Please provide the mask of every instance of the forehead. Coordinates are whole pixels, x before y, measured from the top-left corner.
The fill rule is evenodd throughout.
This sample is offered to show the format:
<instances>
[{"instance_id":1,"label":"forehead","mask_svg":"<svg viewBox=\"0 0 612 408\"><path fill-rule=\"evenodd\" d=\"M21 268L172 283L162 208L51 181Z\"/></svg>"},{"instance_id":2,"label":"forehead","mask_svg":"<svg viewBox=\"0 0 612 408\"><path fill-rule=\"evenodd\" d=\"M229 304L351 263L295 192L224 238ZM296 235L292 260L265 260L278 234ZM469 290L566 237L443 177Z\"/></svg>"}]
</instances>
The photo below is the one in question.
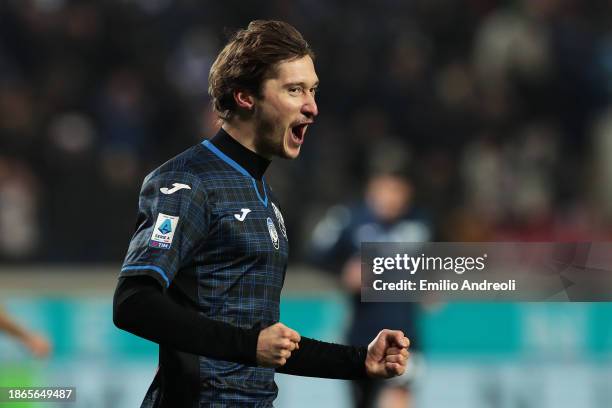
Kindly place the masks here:
<instances>
[{"instance_id":1,"label":"forehead","mask_svg":"<svg viewBox=\"0 0 612 408\"><path fill-rule=\"evenodd\" d=\"M318 82L318 78L316 74L313 59L309 56L305 56L298 59L279 63L276 67L276 76L274 79L282 84L287 83L303 83L313 87Z\"/></svg>"}]
</instances>

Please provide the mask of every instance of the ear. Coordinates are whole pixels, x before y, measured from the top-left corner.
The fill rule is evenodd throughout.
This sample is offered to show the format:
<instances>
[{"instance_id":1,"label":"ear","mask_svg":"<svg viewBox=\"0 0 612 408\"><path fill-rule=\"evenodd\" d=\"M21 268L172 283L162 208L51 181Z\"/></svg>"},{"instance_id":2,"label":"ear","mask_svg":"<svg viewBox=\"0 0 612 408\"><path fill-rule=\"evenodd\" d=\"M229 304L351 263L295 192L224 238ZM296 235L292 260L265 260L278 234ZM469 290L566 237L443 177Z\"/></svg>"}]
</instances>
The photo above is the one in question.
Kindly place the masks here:
<instances>
[{"instance_id":1,"label":"ear","mask_svg":"<svg viewBox=\"0 0 612 408\"><path fill-rule=\"evenodd\" d=\"M236 90L232 93L237 107L247 110L252 110L255 102L255 99L253 95L247 91L243 90Z\"/></svg>"}]
</instances>

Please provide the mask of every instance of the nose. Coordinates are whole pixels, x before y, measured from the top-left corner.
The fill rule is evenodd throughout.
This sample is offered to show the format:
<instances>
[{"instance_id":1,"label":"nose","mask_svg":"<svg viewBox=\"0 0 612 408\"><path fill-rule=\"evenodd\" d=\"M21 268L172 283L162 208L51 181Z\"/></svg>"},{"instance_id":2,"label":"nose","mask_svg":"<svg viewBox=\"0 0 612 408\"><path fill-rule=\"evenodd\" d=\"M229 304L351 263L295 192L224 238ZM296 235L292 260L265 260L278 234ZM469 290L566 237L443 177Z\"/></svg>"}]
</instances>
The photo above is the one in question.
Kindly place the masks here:
<instances>
[{"instance_id":1,"label":"nose","mask_svg":"<svg viewBox=\"0 0 612 408\"><path fill-rule=\"evenodd\" d=\"M314 95L310 94L307 98L305 102L302 106L301 113L310 119L312 119L318 115L318 108L314 98Z\"/></svg>"}]
</instances>

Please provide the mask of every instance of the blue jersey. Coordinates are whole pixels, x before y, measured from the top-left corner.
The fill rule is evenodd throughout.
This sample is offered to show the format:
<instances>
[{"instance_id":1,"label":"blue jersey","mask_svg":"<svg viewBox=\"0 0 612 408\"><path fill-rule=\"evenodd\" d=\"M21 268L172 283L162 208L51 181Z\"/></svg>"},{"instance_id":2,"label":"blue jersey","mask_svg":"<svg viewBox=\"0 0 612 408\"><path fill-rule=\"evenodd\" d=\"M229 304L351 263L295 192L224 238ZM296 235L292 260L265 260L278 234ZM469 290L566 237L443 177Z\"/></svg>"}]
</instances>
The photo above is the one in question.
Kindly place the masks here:
<instances>
[{"instance_id":1,"label":"blue jersey","mask_svg":"<svg viewBox=\"0 0 612 408\"><path fill-rule=\"evenodd\" d=\"M258 190L255 179L241 166L208 141L204 141L167 162L146 177L140 194L138 220L121 272L121 276L148 275L158 280L165 288L166 295L182 305L196 310L204 316L242 328L266 327L279 321L280 294L283 285L289 249L284 222L278 204L264 179L262 192ZM192 407L229 406L270 407L277 394L273 369L250 366L184 353L160 344L159 371L141 407Z\"/></svg>"}]
</instances>

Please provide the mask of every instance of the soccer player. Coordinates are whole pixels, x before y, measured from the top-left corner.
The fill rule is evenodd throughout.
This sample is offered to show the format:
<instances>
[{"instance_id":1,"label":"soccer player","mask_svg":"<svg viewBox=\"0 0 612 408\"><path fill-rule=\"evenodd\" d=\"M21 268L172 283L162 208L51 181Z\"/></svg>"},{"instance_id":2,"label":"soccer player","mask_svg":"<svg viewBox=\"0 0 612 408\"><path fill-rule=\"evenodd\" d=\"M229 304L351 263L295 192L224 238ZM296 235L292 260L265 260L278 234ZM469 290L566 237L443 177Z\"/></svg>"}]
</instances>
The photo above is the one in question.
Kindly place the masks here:
<instances>
[{"instance_id":1,"label":"soccer player","mask_svg":"<svg viewBox=\"0 0 612 408\"><path fill-rule=\"evenodd\" d=\"M138 222L121 272L114 299L114 322L118 327L159 344L159 369L141 407L271 407L277 393L274 372L336 379L387 378L403 374L406 365L409 342L401 331L383 330L365 347L353 347L322 342L307 338L279 322L280 295L285 275L289 245L280 206L263 175L273 157L297 158L307 130L318 114L315 96L318 82L313 63L313 53L299 32L289 24L275 21L252 21L247 28L237 32L219 54L210 71L208 89L223 126L213 138L191 148L167 162L146 177L140 194Z\"/></svg>"}]
</instances>

